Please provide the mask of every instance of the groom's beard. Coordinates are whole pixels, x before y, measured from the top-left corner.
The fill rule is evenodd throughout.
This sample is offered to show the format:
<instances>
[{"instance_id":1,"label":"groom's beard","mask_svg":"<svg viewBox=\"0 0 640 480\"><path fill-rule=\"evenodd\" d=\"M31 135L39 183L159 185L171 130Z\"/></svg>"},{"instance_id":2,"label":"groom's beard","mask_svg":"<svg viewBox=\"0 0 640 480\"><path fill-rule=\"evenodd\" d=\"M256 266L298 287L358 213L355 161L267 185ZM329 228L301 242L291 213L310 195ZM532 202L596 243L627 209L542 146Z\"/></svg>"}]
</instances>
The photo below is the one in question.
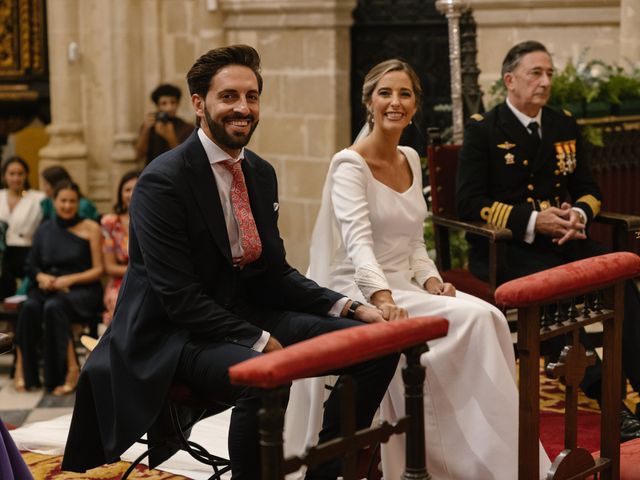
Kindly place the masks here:
<instances>
[{"instance_id":1,"label":"groom's beard","mask_svg":"<svg viewBox=\"0 0 640 480\"><path fill-rule=\"evenodd\" d=\"M238 114L228 116L223 118L222 122L213 121L205 105L204 110L204 116L208 127L213 137L224 146L230 149L240 149L247 145L259 122L255 121L255 117L252 115L243 116ZM246 134L237 133L232 135L227 132L225 128L224 122L234 119L248 119L251 123L251 127L248 133Z\"/></svg>"}]
</instances>

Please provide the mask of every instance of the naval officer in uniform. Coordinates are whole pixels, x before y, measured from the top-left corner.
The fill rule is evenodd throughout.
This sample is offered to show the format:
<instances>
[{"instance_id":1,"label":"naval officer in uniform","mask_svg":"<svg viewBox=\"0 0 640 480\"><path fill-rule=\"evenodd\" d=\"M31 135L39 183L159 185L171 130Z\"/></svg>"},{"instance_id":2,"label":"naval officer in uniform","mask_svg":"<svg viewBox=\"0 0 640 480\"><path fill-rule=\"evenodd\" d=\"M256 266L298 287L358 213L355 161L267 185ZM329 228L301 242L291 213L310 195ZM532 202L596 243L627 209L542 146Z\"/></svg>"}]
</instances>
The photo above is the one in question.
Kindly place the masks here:
<instances>
[{"instance_id":1,"label":"naval officer in uniform","mask_svg":"<svg viewBox=\"0 0 640 480\"><path fill-rule=\"evenodd\" d=\"M507 91L507 100L484 115L474 114L467 125L458 168L457 189L458 213L462 219L487 222L512 231L513 239L506 247L507 270L499 281L503 282L580 259L606 253L606 249L586 236L586 227L600 211L601 197L598 186L591 176L578 126L570 114L547 107L554 69L551 57L543 44L534 40L516 44L507 54L502 65L502 75ZM625 293L625 319L623 329L623 370L635 390L640 391L640 301L637 288L628 281ZM469 234L470 253L469 266L472 273L484 280L488 279L488 245L485 239ZM581 386L588 396L599 399L601 394L601 377L600 364L588 369ZM622 409L621 440L640 438L640 421L627 410Z\"/></svg>"}]
</instances>

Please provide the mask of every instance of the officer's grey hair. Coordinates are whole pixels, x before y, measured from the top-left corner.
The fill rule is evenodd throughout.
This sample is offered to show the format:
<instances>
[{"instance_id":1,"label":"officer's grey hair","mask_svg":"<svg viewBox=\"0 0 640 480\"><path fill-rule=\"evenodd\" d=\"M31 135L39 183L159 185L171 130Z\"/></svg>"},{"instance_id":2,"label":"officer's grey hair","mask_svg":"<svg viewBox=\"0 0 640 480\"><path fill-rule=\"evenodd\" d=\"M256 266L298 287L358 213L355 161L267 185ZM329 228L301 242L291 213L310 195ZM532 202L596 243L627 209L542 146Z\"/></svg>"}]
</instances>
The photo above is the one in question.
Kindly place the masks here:
<instances>
[{"instance_id":1,"label":"officer's grey hair","mask_svg":"<svg viewBox=\"0 0 640 480\"><path fill-rule=\"evenodd\" d=\"M513 72L518 66L524 56L530 53L539 51L544 52L550 55L548 51L544 45L537 41L526 41L517 44L511 48L504 58L502 65L502 78L507 73Z\"/></svg>"}]
</instances>

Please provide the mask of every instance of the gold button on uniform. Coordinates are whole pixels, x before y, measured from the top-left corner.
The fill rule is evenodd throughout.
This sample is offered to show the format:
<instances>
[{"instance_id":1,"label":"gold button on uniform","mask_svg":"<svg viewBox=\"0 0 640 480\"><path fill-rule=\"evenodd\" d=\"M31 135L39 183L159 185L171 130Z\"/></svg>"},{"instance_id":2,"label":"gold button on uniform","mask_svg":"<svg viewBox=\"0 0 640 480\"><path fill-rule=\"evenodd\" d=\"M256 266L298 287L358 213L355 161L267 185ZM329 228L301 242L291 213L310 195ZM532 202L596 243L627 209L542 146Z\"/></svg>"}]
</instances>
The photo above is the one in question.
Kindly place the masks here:
<instances>
[{"instance_id":1,"label":"gold button on uniform","mask_svg":"<svg viewBox=\"0 0 640 480\"><path fill-rule=\"evenodd\" d=\"M560 183L556 183L556 188L560 188L561 186L561 184Z\"/></svg>"},{"instance_id":2,"label":"gold button on uniform","mask_svg":"<svg viewBox=\"0 0 640 480\"><path fill-rule=\"evenodd\" d=\"M528 190L532 191L534 190L534 186L531 184L530 184L527 186Z\"/></svg>"},{"instance_id":3,"label":"gold button on uniform","mask_svg":"<svg viewBox=\"0 0 640 480\"><path fill-rule=\"evenodd\" d=\"M529 164L529 161L525 159L524 161L523 159L523 165L526 166Z\"/></svg>"},{"instance_id":4,"label":"gold button on uniform","mask_svg":"<svg viewBox=\"0 0 640 480\"><path fill-rule=\"evenodd\" d=\"M557 170L557 168L554 172L554 173L556 176L560 175L560 170Z\"/></svg>"}]
</instances>

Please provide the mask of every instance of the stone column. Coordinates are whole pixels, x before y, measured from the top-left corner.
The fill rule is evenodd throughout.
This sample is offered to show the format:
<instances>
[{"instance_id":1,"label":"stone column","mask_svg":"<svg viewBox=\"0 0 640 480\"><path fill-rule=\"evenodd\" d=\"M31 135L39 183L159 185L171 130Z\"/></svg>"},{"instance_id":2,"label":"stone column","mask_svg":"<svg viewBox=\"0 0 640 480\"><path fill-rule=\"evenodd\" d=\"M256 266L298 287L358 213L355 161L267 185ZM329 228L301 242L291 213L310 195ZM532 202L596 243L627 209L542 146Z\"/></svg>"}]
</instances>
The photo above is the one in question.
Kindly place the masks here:
<instances>
[{"instance_id":1,"label":"stone column","mask_svg":"<svg viewBox=\"0 0 640 480\"><path fill-rule=\"evenodd\" d=\"M635 63L640 62L640 0L621 0L620 5L620 63L625 66L628 59Z\"/></svg>"},{"instance_id":2,"label":"stone column","mask_svg":"<svg viewBox=\"0 0 640 480\"><path fill-rule=\"evenodd\" d=\"M140 118L134 119L135 110L131 107L137 99L135 93L136 86L141 83L140 78L140 69L135 67L139 57L141 46L139 30L141 26L135 20L140 18L139 3L128 0L112 0L111 32L112 38L112 56L113 76L111 86L113 103L114 121L113 147L111 153L112 166L111 171L111 185L117 185L119 179L123 173L138 166L135 145L138 136L136 121L141 122Z\"/></svg>"},{"instance_id":3,"label":"stone column","mask_svg":"<svg viewBox=\"0 0 640 480\"><path fill-rule=\"evenodd\" d=\"M334 153L350 144L350 112L349 95L350 73L350 41L349 28L352 23L351 13L357 0L315 0L311 2L299 0L220 0L219 5L223 14L227 44L244 43L254 46L261 55L264 89L261 100L261 122L249 147L275 166L278 175L280 204L280 228L286 244L289 262L303 272L307 267L309 242L319 206L322 188L330 159Z\"/></svg>"},{"instance_id":4,"label":"stone column","mask_svg":"<svg viewBox=\"0 0 640 480\"><path fill-rule=\"evenodd\" d=\"M40 171L49 166L56 164L64 166L83 190L87 192L88 182L88 150L85 141L82 114L82 93L81 82L83 55L82 48L79 44L79 27L78 16L80 0L48 0L47 5L48 39L49 57L58 60L50 63L50 90L52 123L45 129L50 137L49 143L39 151L40 158L39 167Z\"/></svg>"}]
</instances>

